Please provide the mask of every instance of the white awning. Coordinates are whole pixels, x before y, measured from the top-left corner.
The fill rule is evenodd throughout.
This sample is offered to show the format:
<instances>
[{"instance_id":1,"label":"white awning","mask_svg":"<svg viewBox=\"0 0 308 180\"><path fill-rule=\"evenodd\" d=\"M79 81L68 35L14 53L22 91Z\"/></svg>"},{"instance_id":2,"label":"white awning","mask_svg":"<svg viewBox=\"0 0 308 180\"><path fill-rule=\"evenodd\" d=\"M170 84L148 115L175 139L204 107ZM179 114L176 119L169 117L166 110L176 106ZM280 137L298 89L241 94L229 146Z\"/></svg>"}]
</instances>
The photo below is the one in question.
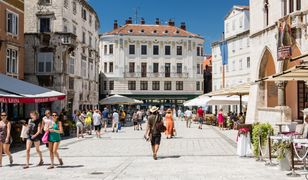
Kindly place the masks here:
<instances>
[{"instance_id":1,"label":"white awning","mask_svg":"<svg viewBox=\"0 0 308 180\"><path fill-rule=\"evenodd\" d=\"M269 76L263 79L265 81L308 81L308 66L306 65L298 65L280 73L274 74L276 75Z\"/></svg>"},{"instance_id":2,"label":"white awning","mask_svg":"<svg viewBox=\"0 0 308 180\"><path fill-rule=\"evenodd\" d=\"M0 103L38 103L55 101L64 99L66 96L65 94L45 88L36 85L7 76L3 74L0 74Z\"/></svg>"},{"instance_id":3,"label":"white awning","mask_svg":"<svg viewBox=\"0 0 308 180\"><path fill-rule=\"evenodd\" d=\"M210 97L206 95L201 95L201 96L185 102L183 104L188 107L191 106L199 106L218 105L239 105L241 102L241 99L243 104L247 104L248 102L248 96L243 96L242 99L238 96L214 96Z\"/></svg>"},{"instance_id":4,"label":"white awning","mask_svg":"<svg viewBox=\"0 0 308 180\"><path fill-rule=\"evenodd\" d=\"M117 105L115 104L122 105L128 105L139 104L143 104L143 101L138 100L124 96L120 95L115 94L117 95L114 95L103 99L99 101L100 104L105 105Z\"/></svg>"},{"instance_id":5,"label":"white awning","mask_svg":"<svg viewBox=\"0 0 308 180\"><path fill-rule=\"evenodd\" d=\"M245 83L243 84L237 85L233 87L220 89L216 91L215 91L205 94L207 96L230 96L237 95L241 96L244 95L248 95L249 93L250 87L250 83Z\"/></svg>"}]
</instances>

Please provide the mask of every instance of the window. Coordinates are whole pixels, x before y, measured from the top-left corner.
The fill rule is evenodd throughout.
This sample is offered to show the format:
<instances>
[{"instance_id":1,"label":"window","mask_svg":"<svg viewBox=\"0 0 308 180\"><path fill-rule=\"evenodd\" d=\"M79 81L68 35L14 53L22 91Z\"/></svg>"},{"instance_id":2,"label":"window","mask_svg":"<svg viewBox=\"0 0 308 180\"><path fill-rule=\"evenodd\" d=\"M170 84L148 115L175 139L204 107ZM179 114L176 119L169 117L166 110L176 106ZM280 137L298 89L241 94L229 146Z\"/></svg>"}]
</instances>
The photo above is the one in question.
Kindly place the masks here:
<instances>
[{"instance_id":1,"label":"window","mask_svg":"<svg viewBox=\"0 0 308 180\"><path fill-rule=\"evenodd\" d=\"M229 33L229 23L226 23L226 33Z\"/></svg>"},{"instance_id":2,"label":"window","mask_svg":"<svg viewBox=\"0 0 308 180\"><path fill-rule=\"evenodd\" d=\"M86 41L86 36L85 32L82 32L82 43L84 43L85 45Z\"/></svg>"},{"instance_id":3,"label":"window","mask_svg":"<svg viewBox=\"0 0 308 180\"><path fill-rule=\"evenodd\" d=\"M235 20L233 20L232 23L232 29L234 32L235 28Z\"/></svg>"},{"instance_id":4,"label":"window","mask_svg":"<svg viewBox=\"0 0 308 180\"><path fill-rule=\"evenodd\" d=\"M109 90L114 90L114 81L109 81Z\"/></svg>"},{"instance_id":5,"label":"window","mask_svg":"<svg viewBox=\"0 0 308 180\"><path fill-rule=\"evenodd\" d=\"M6 23L7 28L7 32L13 34L13 35L17 35L18 33L18 15L14 13L7 11L7 25Z\"/></svg>"},{"instance_id":6,"label":"window","mask_svg":"<svg viewBox=\"0 0 308 180\"><path fill-rule=\"evenodd\" d=\"M165 77L170 77L171 70L171 66L170 63L165 63Z\"/></svg>"},{"instance_id":7,"label":"window","mask_svg":"<svg viewBox=\"0 0 308 180\"><path fill-rule=\"evenodd\" d=\"M296 9L297 11L301 10L301 0L296 0Z\"/></svg>"},{"instance_id":8,"label":"window","mask_svg":"<svg viewBox=\"0 0 308 180\"><path fill-rule=\"evenodd\" d=\"M74 74L75 60L73 57L70 57L69 60L69 72L70 74Z\"/></svg>"},{"instance_id":9,"label":"window","mask_svg":"<svg viewBox=\"0 0 308 180\"><path fill-rule=\"evenodd\" d=\"M241 51L242 47L242 43L243 39L239 39L239 48Z\"/></svg>"},{"instance_id":10,"label":"window","mask_svg":"<svg viewBox=\"0 0 308 180\"><path fill-rule=\"evenodd\" d=\"M51 5L51 0L40 0L39 3L39 5Z\"/></svg>"},{"instance_id":11,"label":"window","mask_svg":"<svg viewBox=\"0 0 308 180\"><path fill-rule=\"evenodd\" d=\"M87 13L86 9L82 8L82 15L81 13L83 20L85 20L86 22L87 18Z\"/></svg>"},{"instance_id":12,"label":"window","mask_svg":"<svg viewBox=\"0 0 308 180\"><path fill-rule=\"evenodd\" d=\"M200 51L200 47L197 47L197 56L200 56L201 55Z\"/></svg>"},{"instance_id":13,"label":"window","mask_svg":"<svg viewBox=\"0 0 308 180\"><path fill-rule=\"evenodd\" d=\"M91 27L92 23L92 15L89 14L89 24Z\"/></svg>"},{"instance_id":14,"label":"window","mask_svg":"<svg viewBox=\"0 0 308 180\"><path fill-rule=\"evenodd\" d=\"M197 64L197 74L201 74L201 69L200 64Z\"/></svg>"},{"instance_id":15,"label":"window","mask_svg":"<svg viewBox=\"0 0 308 180\"><path fill-rule=\"evenodd\" d=\"M85 78L88 77L87 74L87 64L86 57L84 56L82 56L81 67L81 76Z\"/></svg>"},{"instance_id":16,"label":"window","mask_svg":"<svg viewBox=\"0 0 308 180\"><path fill-rule=\"evenodd\" d=\"M129 53L130 55L134 55L135 53L135 45L129 45Z\"/></svg>"},{"instance_id":17,"label":"window","mask_svg":"<svg viewBox=\"0 0 308 180\"><path fill-rule=\"evenodd\" d=\"M113 54L113 44L110 44L109 47L109 54Z\"/></svg>"},{"instance_id":18,"label":"window","mask_svg":"<svg viewBox=\"0 0 308 180\"><path fill-rule=\"evenodd\" d=\"M147 45L141 45L141 55L147 55Z\"/></svg>"},{"instance_id":19,"label":"window","mask_svg":"<svg viewBox=\"0 0 308 180\"><path fill-rule=\"evenodd\" d=\"M146 77L147 75L147 63L141 63L141 77Z\"/></svg>"},{"instance_id":20,"label":"window","mask_svg":"<svg viewBox=\"0 0 308 180\"><path fill-rule=\"evenodd\" d=\"M198 80L196 83L196 90L199 91L200 91L200 82Z\"/></svg>"},{"instance_id":21,"label":"window","mask_svg":"<svg viewBox=\"0 0 308 180\"><path fill-rule=\"evenodd\" d=\"M183 90L183 81L176 81L176 90Z\"/></svg>"},{"instance_id":22,"label":"window","mask_svg":"<svg viewBox=\"0 0 308 180\"><path fill-rule=\"evenodd\" d=\"M107 45L104 45L104 55L108 54L107 53Z\"/></svg>"},{"instance_id":23,"label":"window","mask_svg":"<svg viewBox=\"0 0 308 180\"><path fill-rule=\"evenodd\" d=\"M130 62L129 65L129 73L134 73L135 71L135 63L134 62Z\"/></svg>"},{"instance_id":24,"label":"window","mask_svg":"<svg viewBox=\"0 0 308 180\"><path fill-rule=\"evenodd\" d=\"M181 56L182 54L182 46L177 46L177 55Z\"/></svg>"},{"instance_id":25,"label":"window","mask_svg":"<svg viewBox=\"0 0 308 180\"><path fill-rule=\"evenodd\" d=\"M239 70L242 70L243 68L243 62L241 58L239 61Z\"/></svg>"},{"instance_id":26,"label":"window","mask_svg":"<svg viewBox=\"0 0 308 180\"><path fill-rule=\"evenodd\" d=\"M168 44L166 47L165 45L165 55L171 55L171 48Z\"/></svg>"},{"instance_id":27,"label":"window","mask_svg":"<svg viewBox=\"0 0 308 180\"><path fill-rule=\"evenodd\" d=\"M113 62L110 62L109 65L109 73L113 73Z\"/></svg>"},{"instance_id":28,"label":"window","mask_svg":"<svg viewBox=\"0 0 308 180\"><path fill-rule=\"evenodd\" d=\"M159 63L153 63L153 73L158 73L159 71Z\"/></svg>"},{"instance_id":29,"label":"window","mask_svg":"<svg viewBox=\"0 0 308 180\"><path fill-rule=\"evenodd\" d=\"M92 47L92 38L90 34L89 35L89 47Z\"/></svg>"},{"instance_id":30,"label":"window","mask_svg":"<svg viewBox=\"0 0 308 180\"><path fill-rule=\"evenodd\" d=\"M77 35L75 34L77 34L77 29L75 25L73 25L73 34Z\"/></svg>"},{"instance_id":31,"label":"window","mask_svg":"<svg viewBox=\"0 0 308 180\"><path fill-rule=\"evenodd\" d=\"M103 90L105 90L106 92L107 88L107 81L103 81Z\"/></svg>"},{"instance_id":32,"label":"window","mask_svg":"<svg viewBox=\"0 0 308 180\"><path fill-rule=\"evenodd\" d=\"M242 28L243 26L243 17L240 17L239 20L239 28Z\"/></svg>"},{"instance_id":33,"label":"window","mask_svg":"<svg viewBox=\"0 0 308 180\"><path fill-rule=\"evenodd\" d=\"M74 88L74 78L73 77L69 77L69 89L73 90Z\"/></svg>"},{"instance_id":34,"label":"window","mask_svg":"<svg viewBox=\"0 0 308 180\"><path fill-rule=\"evenodd\" d=\"M38 53L37 59L38 63L38 72L41 73L51 73L52 71L53 54L52 52L40 52L42 53Z\"/></svg>"},{"instance_id":35,"label":"window","mask_svg":"<svg viewBox=\"0 0 308 180\"><path fill-rule=\"evenodd\" d=\"M68 0L64 0L64 7L67 8L68 8L68 4L69 4Z\"/></svg>"},{"instance_id":36,"label":"window","mask_svg":"<svg viewBox=\"0 0 308 180\"><path fill-rule=\"evenodd\" d=\"M164 90L172 90L172 82L170 81L165 81L164 84Z\"/></svg>"},{"instance_id":37,"label":"window","mask_svg":"<svg viewBox=\"0 0 308 180\"><path fill-rule=\"evenodd\" d=\"M148 90L148 82L146 81L141 81L140 84L140 90Z\"/></svg>"},{"instance_id":38,"label":"window","mask_svg":"<svg viewBox=\"0 0 308 180\"><path fill-rule=\"evenodd\" d=\"M180 74L182 73L182 63L177 63L177 73Z\"/></svg>"},{"instance_id":39,"label":"window","mask_svg":"<svg viewBox=\"0 0 308 180\"><path fill-rule=\"evenodd\" d=\"M247 47L251 46L250 45L250 41L248 37L247 39Z\"/></svg>"},{"instance_id":40,"label":"window","mask_svg":"<svg viewBox=\"0 0 308 180\"><path fill-rule=\"evenodd\" d=\"M159 46L158 45L154 45L153 48L153 55L159 55Z\"/></svg>"},{"instance_id":41,"label":"window","mask_svg":"<svg viewBox=\"0 0 308 180\"><path fill-rule=\"evenodd\" d=\"M250 68L250 57L247 57L247 68Z\"/></svg>"},{"instance_id":42,"label":"window","mask_svg":"<svg viewBox=\"0 0 308 180\"><path fill-rule=\"evenodd\" d=\"M232 70L235 71L235 61L233 59L232 64Z\"/></svg>"},{"instance_id":43,"label":"window","mask_svg":"<svg viewBox=\"0 0 308 180\"><path fill-rule=\"evenodd\" d=\"M40 32L51 32L50 26L51 28L50 22L50 18L43 17L41 18L40 19Z\"/></svg>"},{"instance_id":44,"label":"window","mask_svg":"<svg viewBox=\"0 0 308 180\"><path fill-rule=\"evenodd\" d=\"M136 81L128 81L128 90L136 90Z\"/></svg>"},{"instance_id":45,"label":"window","mask_svg":"<svg viewBox=\"0 0 308 180\"><path fill-rule=\"evenodd\" d=\"M265 19L265 25L268 26L269 24L269 2L270 1L266 0L264 2L264 11L265 15L264 13Z\"/></svg>"},{"instance_id":46,"label":"window","mask_svg":"<svg viewBox=\"0 0 308 180\"><path fill-rule=\"evenodd\" d=\"M73 10L73 14L76 15L77 13L77 4L75 0L73 0L72 4Z\"/></svg>"},{"instance_id":47,"label":"window","mask_svg":"<svg viewBox=\"0 0 308 180\"><path fill-rule=\"evenodd\" d=\"M160 90L160 81L153 81L152 84L152 90Z\"/></svg>"},{"instance_id":48,"label":"window","mask_svg":"<svg viewBox=\"0 0 308 180\"><path fill-rule=\"evenodd\" d=\"M290 13L294 12L294 0L289 0L289 13Z\"/></svg>"},{"instance_id":49,"label":"window","mask_svg":"<svg viewBox=\"0 0 308 180\"><path fill-rule=\"evenodd\" d=\"M105 62L104 65L104 73L107 73L107 62Z\"/></svg>"},{"instance_id":50,"label":"window","mask_svg":"<svg viewBox=\"0 0 308 180\"><path fill-rule=\"evenodd\" d=\"M18 63L17 54L17 50L9 49L7 49L6 60L7 73L18 74Z\"/></svg>"}]
</instances>

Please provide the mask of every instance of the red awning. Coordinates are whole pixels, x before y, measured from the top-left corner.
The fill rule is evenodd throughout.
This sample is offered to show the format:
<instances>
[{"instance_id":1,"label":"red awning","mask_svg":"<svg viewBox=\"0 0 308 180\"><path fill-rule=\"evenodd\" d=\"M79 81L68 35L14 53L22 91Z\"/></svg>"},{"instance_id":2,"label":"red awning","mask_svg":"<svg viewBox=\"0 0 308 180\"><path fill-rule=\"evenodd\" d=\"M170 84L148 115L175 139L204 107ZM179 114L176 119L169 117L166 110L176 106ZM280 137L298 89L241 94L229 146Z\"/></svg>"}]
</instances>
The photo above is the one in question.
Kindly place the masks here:
<instances>
[{"instance_id":1,"label":"red awning","mask_svg":"<svg viewBox=\"0 0 308 180\"><path fill-rule=\"evenodd\" d=\"M45 88L36 85L23 81L7 76L3 74L0 74L0 103L39 103L56 101L65 99L66 95L62 93Z\"/></svg>"}]
</instances>

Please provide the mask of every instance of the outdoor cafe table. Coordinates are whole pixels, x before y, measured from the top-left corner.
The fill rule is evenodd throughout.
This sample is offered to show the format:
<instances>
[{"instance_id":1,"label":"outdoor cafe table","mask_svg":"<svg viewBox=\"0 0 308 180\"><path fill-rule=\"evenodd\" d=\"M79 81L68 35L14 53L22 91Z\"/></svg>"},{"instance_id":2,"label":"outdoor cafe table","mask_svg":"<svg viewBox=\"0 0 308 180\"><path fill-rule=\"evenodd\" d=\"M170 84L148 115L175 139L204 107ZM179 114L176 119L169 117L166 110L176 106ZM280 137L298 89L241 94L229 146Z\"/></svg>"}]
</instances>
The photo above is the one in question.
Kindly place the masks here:
<instances>
[{"instance_id":1,"label":"outdoor cafe table","mask_svg":"<svg viewBox=\"0 0 308 180\"><path fill-rule=\"evenodd\" d=\"M290 124L292 123L276 123L275 125L279 127L279 132L281 135L282 131L282 126L292 125Z\"/></svg>"}]
</instances>

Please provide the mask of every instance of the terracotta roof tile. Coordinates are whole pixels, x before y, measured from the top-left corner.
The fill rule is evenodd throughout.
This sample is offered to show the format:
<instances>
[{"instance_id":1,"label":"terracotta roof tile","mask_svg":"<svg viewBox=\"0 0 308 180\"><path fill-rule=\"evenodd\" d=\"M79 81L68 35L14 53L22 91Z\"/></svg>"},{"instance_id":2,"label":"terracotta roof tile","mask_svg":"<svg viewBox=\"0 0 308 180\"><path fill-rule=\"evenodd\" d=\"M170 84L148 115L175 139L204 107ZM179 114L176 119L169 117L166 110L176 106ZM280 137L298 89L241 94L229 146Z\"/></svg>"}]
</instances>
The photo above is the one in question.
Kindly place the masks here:
<instances>
[{"instance_id":1,"label":"terracotta roof tile","mask_svg":"<svg viewBox=\"0 0 308 180\"><path fill-rule=\"evenodd\" d=\"M143 36L174 36L187 37L191 37L202 38L202 37L196 34L191 33L175 26L165 25L155 25L137 24L128 24L114 30L105 34L110 35L124 35Z\"/></svg>"}]
</instances>

